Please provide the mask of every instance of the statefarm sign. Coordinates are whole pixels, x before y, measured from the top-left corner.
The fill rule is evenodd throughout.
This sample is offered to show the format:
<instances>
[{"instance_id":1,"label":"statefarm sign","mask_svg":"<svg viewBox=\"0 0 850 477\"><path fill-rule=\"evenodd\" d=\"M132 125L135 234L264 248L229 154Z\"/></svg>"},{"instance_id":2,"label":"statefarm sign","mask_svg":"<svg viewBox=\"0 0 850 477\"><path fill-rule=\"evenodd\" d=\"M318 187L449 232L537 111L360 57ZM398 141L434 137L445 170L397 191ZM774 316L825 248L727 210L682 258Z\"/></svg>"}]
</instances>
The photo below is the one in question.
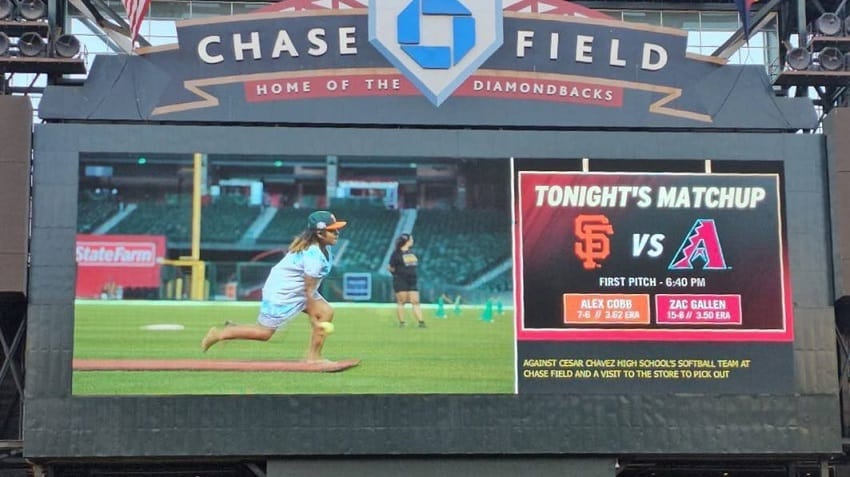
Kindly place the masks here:
<instances>
[{"instance_id":1,"label":"statefarm sign","mask_svg":"<svg viewBox=\"0 0 850 477\"><path fill-rule=\"evenodd\" d=\"M76 297L93 298L98 297L106 290L113 286L154 288L160 286L160 260L165 257L166 241L164 236L141 235L92 235L78 234L76 245L77 279L76 286Z\"/></svg>"},{"instance_id":2,"label":"statefarm sign","mask_svg":"<svg viewBox=\"0 0 850 477\"><path fill-rule=\"evenodd\" d=\"M238 95L247 104L326 98L389 97L423 97L436 108L453 97L569 103L602 108L638 107L646 115L659 115L706 123L713 121L696 94L686 94L684 88L702 82L724 60L686 53L687 35L685 31L616 21L598 12L566 2L547 2L558 5L545 13L521 11L530 1L410 0L334 1L355 8L315 9L318 2L288 0L270 6L257 13L184 21L177 24L178 45L139 49L138 53L172 77L150 116L154 119L170 114L232 104Z\"/></svg>"}]
</instances>

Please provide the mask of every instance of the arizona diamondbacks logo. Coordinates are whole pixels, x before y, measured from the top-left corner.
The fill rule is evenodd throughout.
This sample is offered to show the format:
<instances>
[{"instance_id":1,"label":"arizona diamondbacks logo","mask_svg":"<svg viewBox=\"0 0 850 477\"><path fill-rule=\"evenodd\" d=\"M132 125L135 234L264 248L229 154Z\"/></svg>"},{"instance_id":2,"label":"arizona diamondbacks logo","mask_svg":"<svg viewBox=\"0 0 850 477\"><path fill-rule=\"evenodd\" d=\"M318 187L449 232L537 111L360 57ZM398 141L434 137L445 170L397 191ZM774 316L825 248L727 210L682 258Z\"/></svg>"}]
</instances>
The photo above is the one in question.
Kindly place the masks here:
<instances>
[{"instance_id":1,"label":"arizona diamondbacks logo","mask_svg":"<svg viewBox=\"0 0 850 477\"><path fill-rule=\"evenodd\" d=\"M697 219L668 268L670 270L693 270L695 259L700 259L704 262L703 269L712 270L728 270L714 219Z\"/></svg>"},{"instance_id":2,"label":"arizona diamondbacks logo","mask_svg":"<svg viewBox=\"0 0 850 477\"><path fill-rule=\"evenodd\" d=\"M369 41L426 96L434 105L439 106L503 44L502 0L371 0L369 8Z\"/></svg>"}]
</instances>

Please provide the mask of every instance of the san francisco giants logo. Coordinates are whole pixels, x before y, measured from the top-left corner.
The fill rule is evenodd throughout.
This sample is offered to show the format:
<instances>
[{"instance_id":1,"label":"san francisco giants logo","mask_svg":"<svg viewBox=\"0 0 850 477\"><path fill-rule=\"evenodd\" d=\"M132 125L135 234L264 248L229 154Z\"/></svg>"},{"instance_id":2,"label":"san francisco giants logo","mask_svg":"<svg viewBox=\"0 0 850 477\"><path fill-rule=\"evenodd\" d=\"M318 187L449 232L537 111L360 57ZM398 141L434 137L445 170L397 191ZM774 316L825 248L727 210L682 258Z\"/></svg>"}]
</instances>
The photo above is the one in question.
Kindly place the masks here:
<instances>
[{"instance_id":1,"label":"san francisco giants logo","mask_svg":"<svg viewBox=\"0 0 850 477\"><path fill-rule=\"evenodd\" d=\"M602 267L598 261L606 259L610 253L610 241L609 236L613 235L614 231L612 226L606 216L601 215L581 215L577 216L574 222L575 228L575 235L581 241L574 243L574 250L577 257L581 260L584 269L589 270Z\"/></svg>"}]
</instances>

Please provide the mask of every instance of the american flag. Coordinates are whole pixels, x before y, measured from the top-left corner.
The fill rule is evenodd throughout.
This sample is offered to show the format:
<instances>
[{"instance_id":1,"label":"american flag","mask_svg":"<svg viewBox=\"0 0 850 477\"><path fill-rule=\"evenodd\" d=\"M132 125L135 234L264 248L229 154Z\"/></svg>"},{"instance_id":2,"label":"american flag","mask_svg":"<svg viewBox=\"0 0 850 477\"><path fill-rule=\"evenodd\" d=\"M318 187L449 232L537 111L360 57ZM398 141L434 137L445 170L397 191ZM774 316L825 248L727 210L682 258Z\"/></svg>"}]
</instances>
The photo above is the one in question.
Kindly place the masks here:
<instances>
[{"instance_id":1,"label":"american flag","mask_svg":"<svg viewBox=\"0 0 850 477\"><path fill-rule=\"evenodd\" d=\"M752 5L759 0L735 0L736 6L740 14L744 32L745 36L745 40L749 40L750 20L750 16Z\"/></svg>"},{"instance_id":2,"label":"american flag","mask_svg":"<svg viewBox=\"0 0 850 477\"><path fill-rule=\"evenodd\" d=\"M131 32L130 41L134 43L140 29L143 20L146 14L150 4L150 0L122 0L123 5L127 14Z\"/></svg>"}]
</instances>

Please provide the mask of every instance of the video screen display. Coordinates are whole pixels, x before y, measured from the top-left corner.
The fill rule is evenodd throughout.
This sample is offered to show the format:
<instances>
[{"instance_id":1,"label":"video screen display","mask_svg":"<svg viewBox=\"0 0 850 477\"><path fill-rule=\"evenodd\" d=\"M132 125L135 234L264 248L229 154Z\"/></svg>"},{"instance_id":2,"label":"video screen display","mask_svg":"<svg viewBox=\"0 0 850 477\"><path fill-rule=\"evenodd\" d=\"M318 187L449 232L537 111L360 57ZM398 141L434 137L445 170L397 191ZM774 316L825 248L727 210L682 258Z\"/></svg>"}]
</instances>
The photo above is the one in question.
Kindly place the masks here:
<instances>
[{"instance_id":1,"label":"video screen display","mask_svg":"<svg viewBox=\"0 0 850 477\"><path fill-rule=\"evenodd\" d=\"M509 161L492 159L247 156L204 154L161 155L135 154L81 154L79 172L73 393L77 395L286 394L486 394L515 392L514 328ZM309 234L325 252L326 268L310 268L306 252L293 273L282 262L297 236L313 230L312 213L328 210L343 226L330 242ZM318 328L306 313L280 307L304 305L304 274L321 278L317 291L333 312L331 329Z\"/></svg>"},{"instance_id":2,"label":"video screen display","mask_svg":"<svg viewBox=\"0 0 850 477\"><path fill-rule=\"evenodd\" d=\"M540 160L472 158L109 153L81 154L79 160L73 395L408 394L643 393L788 391L792 387L793 331L782 199L782 166L777 163L716 163L711 172L699 161L658 164L599 160L583 172L581 159Z\"/></svg>"}]
</instances>

